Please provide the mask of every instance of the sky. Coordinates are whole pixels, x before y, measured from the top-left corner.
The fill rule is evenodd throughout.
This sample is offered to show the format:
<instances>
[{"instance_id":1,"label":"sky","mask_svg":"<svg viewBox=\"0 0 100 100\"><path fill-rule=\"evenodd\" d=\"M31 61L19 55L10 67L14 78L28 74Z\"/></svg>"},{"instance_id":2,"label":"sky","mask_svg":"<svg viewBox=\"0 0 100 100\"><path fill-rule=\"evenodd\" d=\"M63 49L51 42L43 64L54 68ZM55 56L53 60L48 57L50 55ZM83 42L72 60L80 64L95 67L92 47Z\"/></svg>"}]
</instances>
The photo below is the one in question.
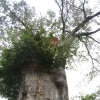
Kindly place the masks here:
<instances>
[{"instance_id":1,"label":"sky","mask_svg":"<svg viewBox=\"0 0 100 100\"><path fill-rule=\"evenodd\" d=\"M76 95L80 94L78 93L84 91L84 93L90 93L94 91L95 91L97 85L99 85L97 81L98 79L100 80L98 76L95 80L94 78L94 81L89 83L89 85L84 83L82 80L85 78L83 72L85 72L85 70L89 70L88 66L92 65L89 63L84 62L84 63L81 64L81 68L78 70L72 70L70 71L66 70L67 79L69 90L69 96L71 97L75 95ZM41 13L39 14L45 15L48 10L50 9L57 12L58 10L58 8L55 3L54 0L24 0L27 1L30 5L31 6L35 6L36 12ZM93 1L94 0L90 0L93 2L91 2L91 6L94 6L95 5ZM6 99L0 98L0 100L8 100ZM9 0L12 1L14 0ZM16 0L18 1L20 0Z\"/></svg>"}]
</instances>

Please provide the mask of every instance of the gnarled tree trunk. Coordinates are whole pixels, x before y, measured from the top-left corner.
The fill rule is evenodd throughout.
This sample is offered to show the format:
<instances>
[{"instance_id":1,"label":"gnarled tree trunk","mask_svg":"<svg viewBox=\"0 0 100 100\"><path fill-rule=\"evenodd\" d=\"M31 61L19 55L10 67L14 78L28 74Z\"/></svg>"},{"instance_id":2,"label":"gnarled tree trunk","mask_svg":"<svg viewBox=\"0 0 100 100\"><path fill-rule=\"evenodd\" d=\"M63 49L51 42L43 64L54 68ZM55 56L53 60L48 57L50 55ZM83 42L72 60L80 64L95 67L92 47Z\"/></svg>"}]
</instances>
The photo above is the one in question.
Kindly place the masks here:
<instances>
[{"instance_id":1,"label":"gnarled tree trunk","mask_svg":"<svg viewBox=\"0 0 100 100\"><path fill-rule=\"evenodd\" d=\"M18 100L69 100L68 97L68 90L66 77L65 70L62 68L55 69L50 72L40 72L36 70L34 70L34 67L31 67L35 65L32 65L30 68L29 66L24 72L23 76L23 80L20 87L19 95L17 99Z\"/></svg>"}]
</instances>

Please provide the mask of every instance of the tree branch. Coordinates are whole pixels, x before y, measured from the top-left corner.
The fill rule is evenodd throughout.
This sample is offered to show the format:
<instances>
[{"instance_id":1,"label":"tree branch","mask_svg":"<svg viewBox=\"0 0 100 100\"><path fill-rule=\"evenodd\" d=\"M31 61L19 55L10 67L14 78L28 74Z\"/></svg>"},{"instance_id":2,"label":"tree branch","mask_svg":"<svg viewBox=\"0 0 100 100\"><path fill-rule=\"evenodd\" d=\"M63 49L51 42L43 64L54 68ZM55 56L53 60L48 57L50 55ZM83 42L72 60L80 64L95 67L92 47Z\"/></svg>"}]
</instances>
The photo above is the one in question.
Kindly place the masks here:
<instances>
[{"instance_id":1,"label":"tree branch","mask_svg":"<svg viewBox=\"0 0 100 100\"><path fill-rule=\"evenodd\" d=\"M99 31L100 31L100 28L98 28L98 29L92 32L86 32L75 34L75 37L88 36L93 34Z\"/></svg>"},{"instance_id":2,"label":"tree branch","mask_svg":"<svg viewBox=\"0 0 100 100\"><path fill-rule=\"evenodd\" d=\"M86 36L86 33L81 34L83 33L78 34L74 34L79 30L89 21L93 18L99 15L100 15L100 12L96 12L98 13L93 14L95 15L89 16L79 24L79 25L74 28L70 34L68 34L67 39L68 44L66 45L70 45L75 39L75 37L79 37L83 35L84 36ZM90 34L89 32L87 36L92 34L98 32L100 29L100 28L98 29L97 30L92 32L92 33L90 31Z\"/></svg>"},{"instance_id":3,"label":"tree branch","mask_svg":"<svg viewBox=\"0 0 100 100\"><path fill-rule=\"evenodd\" d=\"M55 0L55 1L58 6L60 10L61 13L61 8L57 0Z\"/></svg>"},{"instance_id":4,"label":"tree branch","mask_svg":"<svg viewBox=\"0 0 100 100\"><path fill-rule=\"evenodd\" d=\"M18 18L17 19L25 28L27 28L25 24L15 13L16 12L13 12L8 8L11 14L12 14L16 17L14 18Z\"/></svg>"},{"instance_id":5,"label":"tree branch","mask_svg":"<svg viewBox=\"0 0 100 100\"><path fill-rule=\"evenodd\" d=\"M71 33L71 31L64 30L66 31L64 32Z\"/></svg>"},{"instance_id":6,"label":"tree branch","mask_svg":"<svg viewBox=\"0 0 100 100\"><path fill-rule=\"evenodd\" d=\"M62 39L64 39L65 26L64 15L64 2L65 1L61 0L62 2L62 7L61 12L61 16L63 27L62 33L63 35Z\"/></svg>"},{"instance_id":7,"label":"tree branch","mask_svg":"<svg viewBox=\"0 0 100 100\"><path fill-rule=\"evenodd\" d=\"M7 2L2 2L2 4L5 8L6 6L7 11L8 9L12 15L16 18L17 18L18 21L26 28L27 28L25 23L14 13L16 12L11 11L11 10L6 3ZM3 3L4 3L4 4L3 5Z\"/></svg>"},{"instance_id":8,"label":"tree branch","mask_svg":"<svg viewBox=\"0 0 100 100\"><path fill-rule=\"evenodd\" d=\"M100 44L100 42L99 42L92 37L88 36L90 38L99 44Z\"/></svg>"},{"instance_id":9,"label":"tree branch","mask_svg":"<svg viewBox=\"0 0 100 100\"><path fill-rule=\"evenodd\" d=\"M94 61L95 61L100 64L95 58L93 58L88 48L86 43L84 42L86 41L81 41L83 42L85 46L89 56L90 56L92 63L94 69L95 67L96 71L100 71L100 70L97 69L94 65Z\"/></svg>"},{"instance_id":10,"label":"tree branch","mask_svg":"<svg viewBox=\"0 0 100 100\"><path fill-rule=\"evenodd\" d=\"M71 35L74 36L75 36L75 33L79 30L89 21L95 17L99 15L100 15L100 11L91 16L86 17L86 19L85 19L79 24L77 25L79 26L74 27L76 28L72 30Z\"/></svg>"},{"instance_id":11,"label":"tree branch","mask_svg":"<svg viewBox=\"0 0 100 100\"><path fill-rule=\"evenodd\" d=\"M80 8L75 5L71 4L68 0L67 2L68 4L76 9L80 9L81 11L84 10Z\"/></svg>"},{"instance_id":12,"label":"tree branch","mask_svg":"<svg viewBox=\"0 0 100 100\"><path fill-rule=\"evenodd\" d=\"M65 26L64 13L64 0L61 0L61 7L60 5L57 1L57 0L54 1L57 3L57 4L60 10L61 14L62 26L63 24L62 29L62 41L64 39L65 27Z\"/></svg>"},{"instance_id":13,"label":"tree branch","mask_svg":"<svg viewBox=\"0 0 100 100\"><path fill-rule=\"evenodd\" d=\"M84 0L83 5L83 9L82 9L84 17L84 20L86 18L86 14L85 7L86 0Z\"/></svg>"}]
</instances>

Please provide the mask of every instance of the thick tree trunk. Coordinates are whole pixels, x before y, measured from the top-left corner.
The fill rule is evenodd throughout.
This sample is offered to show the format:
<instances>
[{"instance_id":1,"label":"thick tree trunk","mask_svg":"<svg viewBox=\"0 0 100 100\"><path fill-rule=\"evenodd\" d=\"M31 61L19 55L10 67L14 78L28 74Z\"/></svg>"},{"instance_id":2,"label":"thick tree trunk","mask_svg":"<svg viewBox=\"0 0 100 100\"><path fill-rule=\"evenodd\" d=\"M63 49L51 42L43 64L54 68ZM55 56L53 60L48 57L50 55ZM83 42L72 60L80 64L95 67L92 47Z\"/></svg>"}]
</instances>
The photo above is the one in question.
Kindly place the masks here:
<instances>
[{"instance_id":1,"label":"thick tree trunk","mask_svg":"<svg viewBox=\"0 0 100 100\"><path fill-rule=\"evenodd\" d=\"M29 69L28 67L26 71L25 69L23 76L23 80L20 87L19 95L17 99L18 100L69 100L68 97L68 90L65 71L63 68L55 69L52 71L47 73L47 72L42 73L35 70L34 69L33 67L29 67Z\"/></svg>"}]
</instances>

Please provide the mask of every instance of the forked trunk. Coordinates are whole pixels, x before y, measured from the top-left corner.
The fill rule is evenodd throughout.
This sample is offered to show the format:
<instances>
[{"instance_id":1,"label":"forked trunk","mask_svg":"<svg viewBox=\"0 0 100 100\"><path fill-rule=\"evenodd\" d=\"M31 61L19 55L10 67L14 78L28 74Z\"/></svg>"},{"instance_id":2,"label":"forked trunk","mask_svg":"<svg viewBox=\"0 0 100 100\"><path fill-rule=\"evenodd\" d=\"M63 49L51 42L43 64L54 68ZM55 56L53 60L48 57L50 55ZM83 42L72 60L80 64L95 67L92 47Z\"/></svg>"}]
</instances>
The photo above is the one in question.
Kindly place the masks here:
<instances>
[{"instance_id":1,"label":"forked trunk","mask_svg":"<svg viewBox=\"0 0 100 100\"><path fill-rule=\"evenodd\" d=\"M34 69L33 67L30 67L28 68L24 71L23 78L23 80L20 87L19 95L17 99L18 100L69 100L68 97L68 90L65 71L63 68L55 69L53 71L49 72L42 72L42 73L35 70Z\"/></svg>"}]
</instances>

